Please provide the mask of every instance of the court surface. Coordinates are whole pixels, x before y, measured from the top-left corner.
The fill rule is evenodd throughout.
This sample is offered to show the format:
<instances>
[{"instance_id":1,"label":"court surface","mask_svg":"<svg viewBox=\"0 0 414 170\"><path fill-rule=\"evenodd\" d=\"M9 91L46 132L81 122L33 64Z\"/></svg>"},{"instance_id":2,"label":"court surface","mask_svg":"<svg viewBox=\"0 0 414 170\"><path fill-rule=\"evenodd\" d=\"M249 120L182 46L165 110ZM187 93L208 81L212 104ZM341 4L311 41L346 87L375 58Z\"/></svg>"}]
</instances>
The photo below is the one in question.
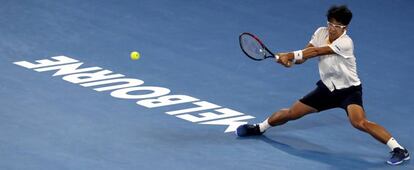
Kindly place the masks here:
<instances>
[{"instance_id":1,"label":"court surface","mask_svg":"<svg viewBox=\"0 0 414 170\"><path fill-rule=\"evenodd\" d=\"M247 59L240 50L237 37L242 32L256 33L273 51L284 52L300 49L306 45L317 28L326 25L325 14L330 5L346 3L354 14L348 33L354 40L359 75L363 82L365 107L368 119L386 127L398 141L414 153L413 123L413 78L414 66L412 50L414 23L413 1L316 1L294 0L290 1L220 0L196 1L185 0L93 1L76 0L66 1L38 0L3 0L0 9L0 57L0 169L111 169L343 169L391 169L385 162L389 156L387 147L351 126L344 111L337 109L311 115L268 131L261 137L237 138L230 127L219 123L230 118L240 118L234 122L260 122L273 112L290 105L315 87L315 83L319 78L316 59L299 66L287 69L270 60L258 62ZM170 95L180 95L194 98L191 102L150 108L137 104L138 101L152 98L135 99L115 98L111 91L98 91L64 79L65 75L54 75L58 70L40 72L14 64L19 61L34 62L57 56L66 56L84 63L80 68L98 67L129 78L143 81L141 87L162 89ZM196 107L200 102L214 107L204 110L184 113L185 109ZM140 61L129 60L129 53L134 50L142 54ZM151 95L151 89L130 92L129 96ZM412 161L392 169L414 169ZM209 120L208 113L222 116Z\"/></svg>"}]
</instances>

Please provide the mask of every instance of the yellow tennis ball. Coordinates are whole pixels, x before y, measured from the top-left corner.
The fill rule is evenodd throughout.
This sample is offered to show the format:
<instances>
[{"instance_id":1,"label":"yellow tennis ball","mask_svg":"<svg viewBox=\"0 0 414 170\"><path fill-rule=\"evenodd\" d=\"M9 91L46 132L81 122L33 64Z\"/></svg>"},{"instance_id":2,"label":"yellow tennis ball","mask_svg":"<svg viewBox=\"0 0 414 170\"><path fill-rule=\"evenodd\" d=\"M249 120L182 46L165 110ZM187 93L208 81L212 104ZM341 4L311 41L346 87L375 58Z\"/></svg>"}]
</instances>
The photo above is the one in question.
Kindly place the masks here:
<instances>
[{"instance_id":1,"label":"yellow tennis ball","mask_svg":"<svg viewBox=\"0 0 414 170\"><path fill-rule=\"evenodd\" d=\"M140 53L136 51L132 51L134 52L131 52L130 56L132 60L138 60L140 57Z\"/></svg>"}]
</instances>

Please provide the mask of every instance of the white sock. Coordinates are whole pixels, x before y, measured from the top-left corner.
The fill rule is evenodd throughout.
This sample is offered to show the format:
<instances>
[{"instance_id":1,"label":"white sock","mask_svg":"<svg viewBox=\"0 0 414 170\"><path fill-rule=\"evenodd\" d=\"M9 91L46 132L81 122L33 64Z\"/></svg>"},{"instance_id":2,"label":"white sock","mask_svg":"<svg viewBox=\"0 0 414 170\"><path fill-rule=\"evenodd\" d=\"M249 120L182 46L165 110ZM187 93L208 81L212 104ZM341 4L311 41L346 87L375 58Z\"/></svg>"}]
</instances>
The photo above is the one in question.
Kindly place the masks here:
<instances>
[{"instance_id":1,"label":"white sock","mask_svg":"<svg viewBox=\"0 0 414 170\"><path fill-rule=\"evenodd\" d=\"M260 132L262 132L262 133L269 128L272 127L268 122L268 119L265 120L261 123L259 125Z\"/></svg>"},{"instance_id":2,"label":"white sock","mask_svg":"<svg viewBox=\"0 0 414 170\"><path fill-rule=\"evenodd\" d=\"M394 148L398 148L405 149L400 145L399 145L397 141L392 137L388 140L387 145L391 150L391 152Z\"/></svg>"}]
</instances>

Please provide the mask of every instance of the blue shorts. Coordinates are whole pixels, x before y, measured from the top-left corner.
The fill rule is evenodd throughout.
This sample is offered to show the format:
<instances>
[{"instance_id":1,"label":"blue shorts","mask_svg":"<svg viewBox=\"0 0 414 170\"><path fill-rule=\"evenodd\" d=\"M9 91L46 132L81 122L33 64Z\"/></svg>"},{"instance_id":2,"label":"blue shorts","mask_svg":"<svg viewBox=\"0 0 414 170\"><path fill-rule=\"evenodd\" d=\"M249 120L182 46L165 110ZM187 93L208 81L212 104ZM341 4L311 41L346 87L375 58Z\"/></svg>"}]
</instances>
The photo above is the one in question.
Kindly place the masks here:
<instances>
[{"instance_id":1,"label":"blue shorts","mask_svg":"<svg viewBox=\"0 0 414 170\"><path fill-rule=\"evenodd\" d=\"M357 104L363 108L362 91L362 85L348 87L348 88L331 91L326 87L322 81L318 81L316 89L315 89L305 96L299 100L301 102L317 110L318 112L334 108L341 108L347 111L347 107L352 104Z\"/></svg>"}]
</instances>

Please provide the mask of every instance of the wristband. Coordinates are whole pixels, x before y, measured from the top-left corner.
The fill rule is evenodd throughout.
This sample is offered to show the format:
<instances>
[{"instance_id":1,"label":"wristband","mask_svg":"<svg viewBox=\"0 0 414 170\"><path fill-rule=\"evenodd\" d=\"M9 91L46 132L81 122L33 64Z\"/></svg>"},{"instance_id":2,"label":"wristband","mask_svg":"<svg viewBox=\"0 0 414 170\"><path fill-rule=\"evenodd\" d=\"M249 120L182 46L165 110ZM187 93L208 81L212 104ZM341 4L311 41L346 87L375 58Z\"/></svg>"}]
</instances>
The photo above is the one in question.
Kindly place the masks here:
<instances>
[{"instance_id":1,"label":"wristband","mask_svg":"<svg viewBox=\"0 0 414 170\"><path fill-rule=\"evenodd\" d=\"M292 61L296 62L298 60L302 60L303 58L303 54L302 50L300 50L292 52L294 53L294 60Z\"/></svg>"}]
</instances>

